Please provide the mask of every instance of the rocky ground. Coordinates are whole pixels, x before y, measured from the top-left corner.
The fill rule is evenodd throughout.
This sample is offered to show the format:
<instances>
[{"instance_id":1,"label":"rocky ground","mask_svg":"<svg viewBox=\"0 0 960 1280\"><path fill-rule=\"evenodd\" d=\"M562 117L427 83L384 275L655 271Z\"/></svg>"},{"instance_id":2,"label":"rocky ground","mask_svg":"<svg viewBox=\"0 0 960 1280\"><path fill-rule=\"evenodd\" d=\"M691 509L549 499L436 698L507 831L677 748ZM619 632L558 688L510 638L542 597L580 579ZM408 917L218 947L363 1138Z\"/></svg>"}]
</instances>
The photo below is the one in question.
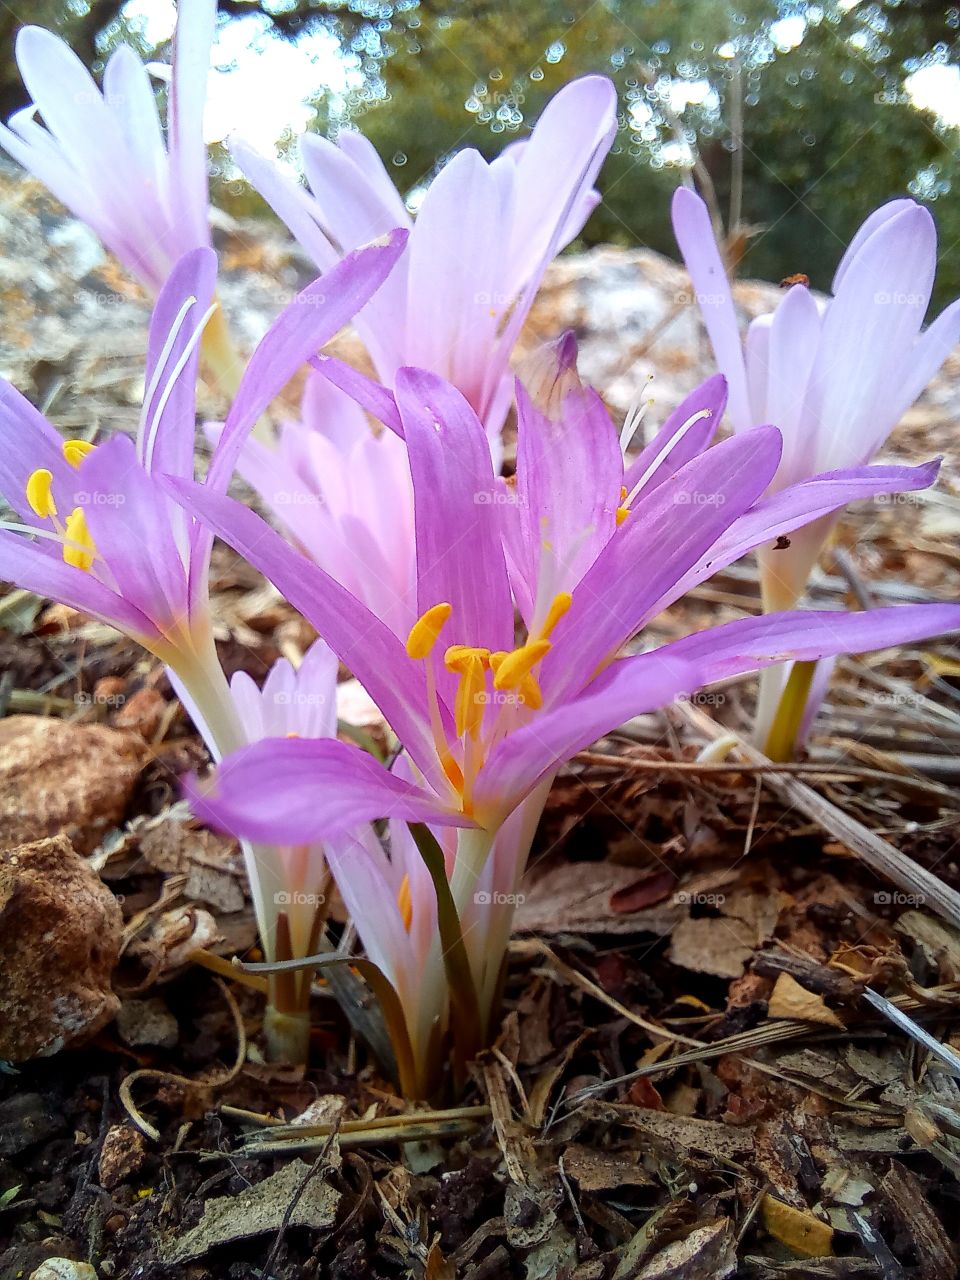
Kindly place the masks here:
<instances>
[{"instance_id":1,"label":"rocky ground","mask_svg":"<svg viewBox=\"0 0 960 1280\"><path fill-rule=\"evenodd\" d=\"M478 1062L466 1097L438 1111L404 1106L319 985L311 1066L306 1072L266 1065L258 1048L262 993L228 967L256 941L236 845L194 825L178 800L176 778L205 757L158 665L108 629L19 592L7 592L0 609L0 1280L280 1276L684 1280L734 1276L953 1280L960 1177L960 1113L955 1054L960 1045L960 662L943 645L844 661L805 762L776 770L745 748L718 764L697 758L719 725L742 731L749 721L754 684L739 680L689 704L633 723L574 762L554 787L524 892L497 1049ZM130 429L137 419L147 304L86 232L38 190L0 167L0 370L68 431ZM681 268L651 252L599 249L555 264L524 336L526 346L572 325L580 338L583 369L620 415L653 373L654 424L712 368ZM960 593L960 488L957 475L960 359L955 355L895 434L892 457L947 456L937 489L914 503L869 503L850 513L813 586L818 603L954 598ZM279 654L304 651L310 629L231 553L217 552L213 579L223 660L258 677ZM277 231L222 222L223 300L241 340L251 345L311 271ZM755 572L745 563L707 584L653 624L662 638L758 610ZM776 302L777 286L748 281L736 290L745 317Z\"/></svg>"}]
</instances>

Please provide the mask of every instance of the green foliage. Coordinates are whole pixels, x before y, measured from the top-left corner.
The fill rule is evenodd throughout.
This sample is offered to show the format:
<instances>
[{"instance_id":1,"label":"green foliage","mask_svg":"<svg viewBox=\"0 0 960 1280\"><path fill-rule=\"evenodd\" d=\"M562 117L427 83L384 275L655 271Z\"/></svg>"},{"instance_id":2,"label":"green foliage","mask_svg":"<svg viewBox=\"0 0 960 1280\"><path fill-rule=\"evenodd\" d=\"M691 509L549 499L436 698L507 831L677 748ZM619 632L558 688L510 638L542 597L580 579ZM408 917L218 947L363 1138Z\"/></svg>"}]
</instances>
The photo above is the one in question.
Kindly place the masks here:
<instances>
[{"instance_id":1,"label":"green foliage","mask_svg":"<svg viewBox=\"0 0 960 1280\"><path fill-rule=\"evenodd\" d=\"M378 93L358 95L350 120L372 138L401 187L416 189L455 148L473 144L490 157L505 143L525 133L553 92L572 77L593 71L614 76L621 96L621 130L600 182L604 200L584 233L587 243L611 241L673 251L667 200L694 148L701 156L727 216L733 177L733 134L740 109L743 136L741 218L750 230L741 271L770 278L800 270L826 288L843 246L870 208L905 192L934 203L943 238L939 300L960 292L960 253L953 248L960 215L944 197L958 179L957 134L908 102L902 86L907 74L930 61L945 61L956 54L955 14L920 1L854 5L833 0L819 5L747 0L734 10L713 0L520 0L451 0L394 16ZM795 47L780 19L804 19L803 37Z\"/></svg>"}]
</instances>

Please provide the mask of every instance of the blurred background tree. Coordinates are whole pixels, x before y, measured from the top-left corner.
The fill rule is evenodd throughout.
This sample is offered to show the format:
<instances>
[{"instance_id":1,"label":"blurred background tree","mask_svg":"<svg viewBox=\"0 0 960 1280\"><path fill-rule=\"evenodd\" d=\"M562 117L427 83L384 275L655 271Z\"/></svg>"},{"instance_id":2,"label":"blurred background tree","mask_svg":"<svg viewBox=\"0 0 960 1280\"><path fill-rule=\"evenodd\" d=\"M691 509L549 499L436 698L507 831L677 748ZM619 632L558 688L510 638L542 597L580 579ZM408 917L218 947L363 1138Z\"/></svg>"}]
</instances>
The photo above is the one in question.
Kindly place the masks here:
<instances>
[{"instance_id":1,"label":"blurred background tree","mask_svg":"<svg viewBox=\"0 0 960 1280\"><path fill-rule=\"evenodd\" d=\"M487 157L527 132L548 97L567 80L590 71L613 76L621 98L620 129L600 182L603 200L584 232L585 243L639 244L674 252L667 211L670 193L696 159L713 188L743 273L770 279L801 270L825 288L843 246L868 210L905 191L933 205L941 233L940 302L960 292L960 206L956 200L960 111L960 10L923 0L820 0L742 0L734 7L712 0L435 0L221 0L222 22L258 15L267 34L295 42L321 27L332 35L355 72L353 90L342 96L316 89L317 128L331 133L358 126L373 140L412 207L434 170L460 146L477 146ZM126 21L127 5L92 0L38 0L29 18L59 30L87 61L141 28ZM22 105L22 89L12 61L13 18L0 9L0 107ZM952 111L924 109L910 89L932 70Z\"/></svg>"}]
</instances>

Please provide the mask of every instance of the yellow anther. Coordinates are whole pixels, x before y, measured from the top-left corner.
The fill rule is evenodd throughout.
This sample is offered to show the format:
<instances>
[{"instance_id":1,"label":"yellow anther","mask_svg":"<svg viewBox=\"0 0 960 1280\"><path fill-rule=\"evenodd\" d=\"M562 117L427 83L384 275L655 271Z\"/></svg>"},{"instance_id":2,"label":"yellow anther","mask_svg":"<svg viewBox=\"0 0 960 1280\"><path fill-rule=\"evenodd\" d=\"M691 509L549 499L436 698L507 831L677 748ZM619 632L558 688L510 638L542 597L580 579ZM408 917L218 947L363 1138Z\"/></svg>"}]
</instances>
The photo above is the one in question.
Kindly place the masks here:
<instances>
[{"instance_id":1,"label":"yellow anther","mask_svg":"<svg viewBox=\"0 0 960 1280\"><path fill-rule=\"evenodd\" d=\"M570 609L572 602L572 595L565 591L559 593L554 597L543 625L538 634L538 639L549 639L558 623Z\"/></svg>"},{"instance_id":2,"label":"yellow anther","mask_svg":"<svg viewBox=\"0 0 960 1280\"><path fill-rule=\"evenodd\" d=\"M444 664L450 671L461 673L465 671L478 660L484 669L489 668L490 653L489 649L463 645L454 645L447 648L444 655Z\"/></svg>"},{"instance_id":3,"label":"yellow anther","mask_svg":"<svg viewBox=\"0 0 960 1280\"><path fill-rule=\"evenodd\" d=\"M57 508L51 492L52 480L52 473L47 469L41 468L32 472L27 481L25 489L26 498L33 512L40 518L47 518L57 515Z\"/></svg>"},{"instance_id":4,"label":"yellow anther","mask_svg":"<svg viewBox=\"0 0 960 1280\"><path fill-rule=\"evenodd\" d=\"M63 442L62 447L64 458L73 468L79 468L82 462L94 449L95 445L91 442L79 439L71 439Z\"/></svg>"},{"instance_id":5,"label":"yellow anther","mask_svg":"<svg viewBox=\"0 0 960 1280\"><path fill-rule=\"evenodd\" d=\"M497 690L516 689L520 687L524 679L552 647L550 641L544 639L529 642L508 654L499 662L495 671L494 685Z\"/></svg>"},{"instance_id":6,"label":"yellow anther","mask_svg":"<svg viewBox=\"0 0 960 1280\"><path fill-rule=\"evenodd\" d=\"M409 933L411 927L413 911L412 900L410 888L409 875L404 875L397 897L398 905L405 928Z\"/></svg>"},{"instance_id":7,"label":"yellow anther","mask_svg":"<svg viewBox=\"0 0 960 1280\"><path fill-rule=\"evenodd\" d=\"M87 571L92 567L96 552L95 545L87 527L84 513L81 507L76 507L65 520L65 542L63 548L63 559L68 565Z\"/></svg>"},{"instance_id":8,"label":"yellow anther","mask_svg":"<svg viewBox=\"0 0 960 1280\"><path fill-rule=\"evenodd\" d=\"M476 650L457 657L459 678L454 707L456 735L461 738L467 733L475 737L481 728L485 707L488 701L485 684L485 672L488 654L486 650Z\"/></svg>"},{"instance_id":9,"label":"yellow anther","mask_svg":"<svg viewBox=\"0 0 960 1280\"><path fill-rule=\"evenodd\" d=\"M411 629L406 642L406 651L409 657L415 660L421 660L427 658L433 650L442 629L452 613L452 605L448 603L439 603L424 612Z\"/></svg>"}]
</instances>

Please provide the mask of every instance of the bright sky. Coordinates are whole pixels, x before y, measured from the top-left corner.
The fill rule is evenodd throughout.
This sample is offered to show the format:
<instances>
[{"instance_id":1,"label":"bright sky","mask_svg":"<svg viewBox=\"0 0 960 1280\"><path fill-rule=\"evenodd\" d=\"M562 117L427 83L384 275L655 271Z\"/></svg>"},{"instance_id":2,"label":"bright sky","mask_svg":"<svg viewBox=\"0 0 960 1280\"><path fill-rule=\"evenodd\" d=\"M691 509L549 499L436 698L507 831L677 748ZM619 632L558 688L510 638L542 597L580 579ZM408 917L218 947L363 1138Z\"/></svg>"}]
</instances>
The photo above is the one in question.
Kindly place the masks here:
<instances>
[{"instance_id":1,"label":"bright sky","mask_svg":"<svg viewBox=\"0 0 960 1280\"><path fill-rule=\"evenodd\" d=\"M341 57L336 38L322 31L303 36L296 43L272 37L264 19L252 15L224 25L215 46L206 123L207 141L218 141L234 131L265 153L271 153L286 129L297 135L309 125L314 114L305 101L322 87L337 99L362 86L361 74ZM960 125L960 66L939 64L926 67L905 79L905 90L918 106L935 111L946 124ZM142 23L148 42L156 44L168 39L173 31L175 11L174 0L128 0L125 15ZM770 35L777 49L785 53L803 42L807 21L801 16L790 16L771 24ZM706 81L677 81L670 103L677 111L715 95ZM643 106L634 104L634 128L645 123L635 115Z\"/></svg>"},{"instance_id":2,"label":"bright sky","mask_svg":"<svg viewBox=\"0 0 960 1280\"><path fill-rule=\"evenodd\" d=\"M313 119L313 111L305 102L322 86L337 97L362 84L360 75L341 58L336 38L323 31L303 36L296 43L271 36L263 19L252 15L232 21L221 28L214 50L205 127L208 142L221 141L228 133L237 133L264 153L272 153L285 129L300 134ZM170 38L174 29L175 7L173 0L129 0L124 16L142 23L148 43L157 44Z\"/></svg>"}]
</instances>

